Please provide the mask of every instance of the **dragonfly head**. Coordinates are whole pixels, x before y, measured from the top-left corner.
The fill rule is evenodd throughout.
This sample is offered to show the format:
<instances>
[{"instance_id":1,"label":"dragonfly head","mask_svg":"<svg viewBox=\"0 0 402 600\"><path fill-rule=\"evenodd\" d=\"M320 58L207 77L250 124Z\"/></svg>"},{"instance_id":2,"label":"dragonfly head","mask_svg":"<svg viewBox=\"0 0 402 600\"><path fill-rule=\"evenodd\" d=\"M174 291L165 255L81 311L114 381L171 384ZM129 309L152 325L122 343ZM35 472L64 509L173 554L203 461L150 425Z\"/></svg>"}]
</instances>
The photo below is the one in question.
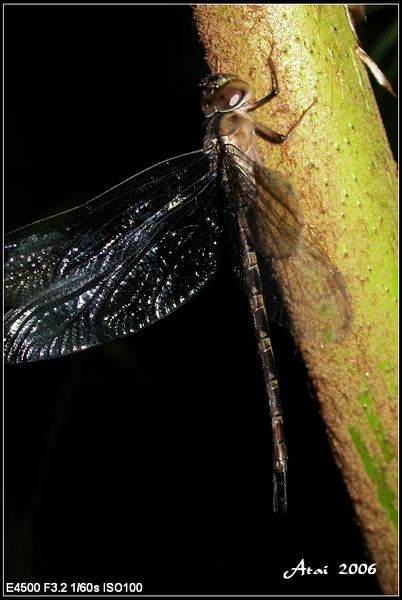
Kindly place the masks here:
<instances>
[{"instance_id":1,"label":"dragonfly head","mask_svg":"<svg viewBox=\"0 0 402 600\"><path fill-rule=\"evenodd\" d=\"M213 116L216 113L225 113L237 109L251 99L252 93L250 86L245 82L237 78L237 75L227 74L213 74L203 80L201 85L203 89L201 105L204 116L208 118Z\"/></svg>"}]
</instances>

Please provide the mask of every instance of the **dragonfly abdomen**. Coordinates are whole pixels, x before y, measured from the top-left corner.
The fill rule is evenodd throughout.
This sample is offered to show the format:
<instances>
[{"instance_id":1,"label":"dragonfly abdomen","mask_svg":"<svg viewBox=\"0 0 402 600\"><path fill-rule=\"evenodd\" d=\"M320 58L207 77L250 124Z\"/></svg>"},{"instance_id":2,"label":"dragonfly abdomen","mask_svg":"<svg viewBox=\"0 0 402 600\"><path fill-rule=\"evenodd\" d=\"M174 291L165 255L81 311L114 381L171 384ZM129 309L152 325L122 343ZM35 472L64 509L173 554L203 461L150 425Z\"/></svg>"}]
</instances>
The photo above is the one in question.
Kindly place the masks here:
<instances>
[{"instance_id":1,"label":"dragonfly abdomen","mask_svg":"<svg viewBox=\"0 0 402 600\"><path fill-rule=\"evenodd\" d=\"M277 373L271 342L269 324L262 291L262 284L258 262L257 255L252 246L252 239L247 220L247 208L238 208L239 233L241 252L241 263L243 271L245 288L249 303L249 307L252 315L256 340L261 361L271 421L273 448L273 472L274 494L273 503L275 512L278 512L278 499L281 504L283 512L286 512L287 504L286 485L287 463L288 458L285 440Z\"/></svg>"}]
</instances>

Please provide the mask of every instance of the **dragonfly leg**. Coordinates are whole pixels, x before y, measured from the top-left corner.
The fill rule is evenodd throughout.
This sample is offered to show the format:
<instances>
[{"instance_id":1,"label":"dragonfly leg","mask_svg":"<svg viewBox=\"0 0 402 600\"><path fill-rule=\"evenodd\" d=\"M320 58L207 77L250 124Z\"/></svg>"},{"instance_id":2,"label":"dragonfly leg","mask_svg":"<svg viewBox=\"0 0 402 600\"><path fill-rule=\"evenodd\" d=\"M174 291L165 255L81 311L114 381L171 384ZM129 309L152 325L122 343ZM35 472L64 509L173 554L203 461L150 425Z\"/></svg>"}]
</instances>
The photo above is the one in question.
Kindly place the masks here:
<instances>
[{"instance_id":1,"label":"dragonfly leg","mask_svg":"<svg viewBox=\"0 0 402 600\"><path fill-rule=\"evenodd\" d=\"M286 134L281 134L254 120L254 130L261 136L267 139L271 142L280 144L286 140L290 136L293 131L300 123L306 114L312 107L316 102L316 100L314 100L309 107L305 109L295 123L294 123Z\"/></svg>"},{"instance_id":2,"label":"dragonfly leg","mask_svg":"<svg viewBox=\"0 0 402 600\"><path fill-rule=\"evenodd\" d=\"M261 99L257 101L249 103L243 107L249 112L256 109L260 107L274 98L279 92L275 67L272 59L269 56L268 62L270 69L271 73L272 89L268 95Z\"/></svg>"},{"instance_id":3,"label":"dragonfly leg","mask_svg":"<svg viewBox=\"0 0 402 600\"><path fill-rule=\"evenodd\" d=\"M254 128L257 133L271 142L276 143L282 143L290 136L293 131L300 123L306 114L312 107L315 104L316 100L314 100L309 107L305 109L295 123L294 123L286 134L281 134L254 120ZM260 100L248 104L243 107L248 111L255 110L274 98L279 93L279 89L277 79L275 67L272 58L269 56L268 63L271 71L272 89L270 93Z\"/></svg>"}]
</instances>

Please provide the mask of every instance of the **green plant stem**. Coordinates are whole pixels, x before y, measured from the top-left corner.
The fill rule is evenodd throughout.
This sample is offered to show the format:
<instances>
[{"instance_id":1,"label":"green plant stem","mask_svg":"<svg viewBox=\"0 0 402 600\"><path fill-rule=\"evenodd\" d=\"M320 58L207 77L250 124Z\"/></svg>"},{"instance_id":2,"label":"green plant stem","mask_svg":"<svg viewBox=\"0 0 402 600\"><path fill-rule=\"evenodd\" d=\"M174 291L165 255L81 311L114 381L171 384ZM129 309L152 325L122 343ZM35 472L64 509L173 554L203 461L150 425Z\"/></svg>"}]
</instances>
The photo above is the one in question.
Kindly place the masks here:
<instances>
[{"instance_id":1,"label":"green plant stem","mask_svg":"<svg viewBox=\"0 0 402 600\"><path fill-rule=\"evenodd\" d=\"M234 73L252 85L256 99L262 98L271 87L267 57L272 56L277 72L280 92L275 100L260 109L254 117L276 131L285 133L307 106L317 101L286 143L278 146L263 143L258 147L266 165L287 174L299 195L304 217L305 235L326 253L347 281L354 309L354 322L352 334L343 343L322 345L310 341L298 340L321 406L335 458L341 470L373 561L377 563L377 577L385 594L397 593L397 223L397 180L395 166L365 68L356 54L356 42L343 5L201 5L194 8L195 18L211 71Z\"/></svg>"}]
</instances>

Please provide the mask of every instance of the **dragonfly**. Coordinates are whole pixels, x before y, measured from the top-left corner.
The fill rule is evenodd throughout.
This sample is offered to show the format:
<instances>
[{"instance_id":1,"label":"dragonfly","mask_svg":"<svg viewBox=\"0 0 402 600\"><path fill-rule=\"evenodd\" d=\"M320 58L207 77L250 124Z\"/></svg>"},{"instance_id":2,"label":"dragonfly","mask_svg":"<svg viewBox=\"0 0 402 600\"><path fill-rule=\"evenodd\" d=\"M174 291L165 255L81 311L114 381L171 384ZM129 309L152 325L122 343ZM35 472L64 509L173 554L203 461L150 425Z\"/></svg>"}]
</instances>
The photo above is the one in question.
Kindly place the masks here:
<instances>
[{"instance_id":1,"label":"dragonfly","mask_svg":"<svg viewBox=\"0 0 402 600\"><path fill-rule=\"evenodd\" d=\"M137 332L167 316L193 297L217 271L223 255L227 254L249 303L262 370L271 423L273 450L273 511L286 513L288 460L277 374L270 336L269 319L289 329L294 335L327 341L342 342L350 333L353 315L347 286L341 274L319 248L305 238L298 198L288 178L277 170L265 168L254 141L258 135L275 144L284 143L311 107L307 108L286 134L280 134L251 118L250 113L273 99L279 91L274 62L269 58L272 89L263 99L252 102L252 87L235 75L215 73L202 80L201 108L206 119L203 148L162 162L126 180L83 205L23 227L5 236L5 306L10 308L5 316L5 363L23 363L61 357Z\"/></svg>"}]
</instances>

